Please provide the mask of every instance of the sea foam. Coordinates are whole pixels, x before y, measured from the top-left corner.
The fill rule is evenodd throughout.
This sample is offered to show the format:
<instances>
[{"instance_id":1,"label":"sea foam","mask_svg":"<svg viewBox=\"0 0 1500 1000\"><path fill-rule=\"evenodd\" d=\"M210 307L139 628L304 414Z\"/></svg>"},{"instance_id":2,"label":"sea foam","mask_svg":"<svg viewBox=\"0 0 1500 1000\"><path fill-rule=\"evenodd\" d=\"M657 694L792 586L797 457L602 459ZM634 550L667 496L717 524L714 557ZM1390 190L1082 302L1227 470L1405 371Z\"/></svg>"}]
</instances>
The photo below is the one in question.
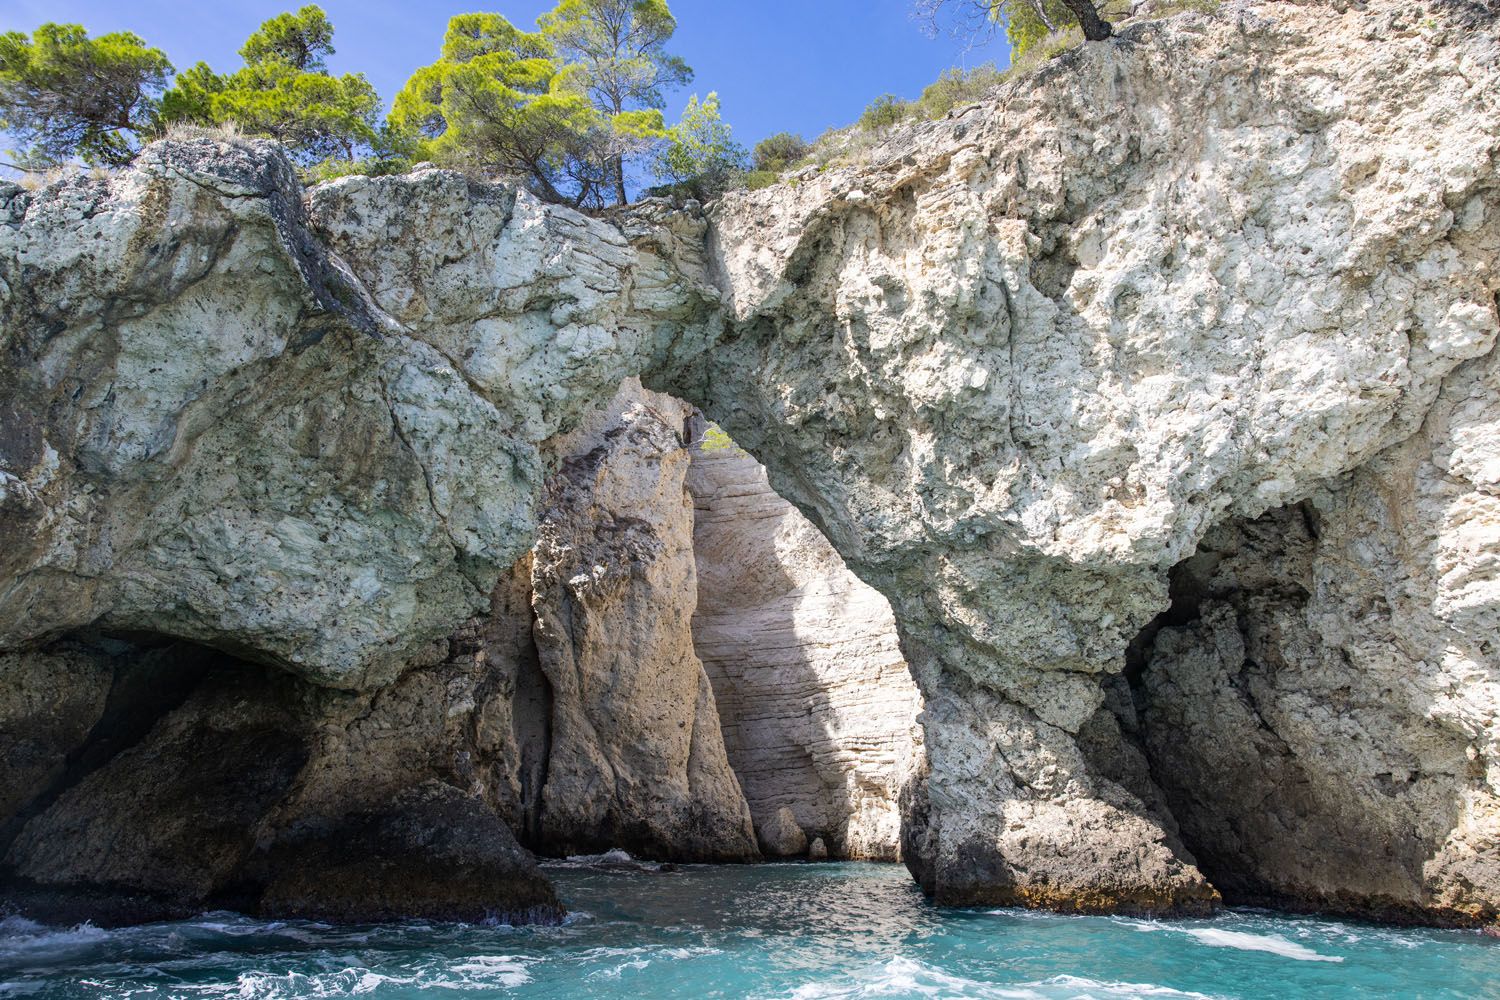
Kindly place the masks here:
<instances>
[{"instance_id":1,"label":"sea foam","mask_svg":"<svg viewBox=\"0 0 1500 1000\"><path fill-rule=\"evenodd\" d=\"M1262 935L1211 928L1189 929L1183 931L1203 944L1215 947L1223 947L1249 951L1264 952L1299 961L1336 962L1344 961L1343 957L1323 955L1305 946L1289 940L1279 935Z\"/></svg>"}]
</instances>

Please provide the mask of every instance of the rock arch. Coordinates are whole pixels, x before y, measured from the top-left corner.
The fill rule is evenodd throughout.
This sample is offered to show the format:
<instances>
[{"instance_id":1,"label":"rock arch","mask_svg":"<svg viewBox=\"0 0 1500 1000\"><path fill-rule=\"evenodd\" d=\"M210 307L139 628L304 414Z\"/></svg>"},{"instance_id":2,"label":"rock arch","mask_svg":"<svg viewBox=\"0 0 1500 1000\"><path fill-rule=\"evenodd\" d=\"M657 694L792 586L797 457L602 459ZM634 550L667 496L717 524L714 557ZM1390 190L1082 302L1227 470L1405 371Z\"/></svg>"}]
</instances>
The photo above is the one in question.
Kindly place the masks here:
<instances>
[{"instance_id":1,"label":"rock arch","mask_svg":"<svg viewBox=\"0 0 1500 1000\"><path fill-rule=\"evenodd\" d=\"M1132 644L1170 602L1168 575L1218 531L1297 504L1354 512L1375 495L1424 527L1369 517L1321 551L1325 567L1360 565L1385 586L1314 592L1302 611L1342 620L1346 638L1311 628L1282 678L1338 649L1374 674L1410 671L1403 711L1443 728L1444 805L1459 799L1450 838L1408 870L1406 912L1454 922L1495 919L1495 658L1496 590L1487 565L1495 542L1492 353L1497 327L1496 28L1434 4L1434 30L1405 2L1303 6L1266 1L1134 28L1010 83L993 100L893 134L864 160L723 200L706 219L653 202L605 221L542 205L515 190L437 171L339 181L303 195L278 151L259 143L199 141L157 144L124 174L0 192L0 310L7 352L0 368L0 649L31 650L79 629L147 630L204 643L338 690L378 690L485 607L537 533L551 439L574 428L629 375L699 406L770 469L772 485L814 521L860 577L888 596L922 695L931 777L910 793L907 832L913 870L940 902L1020 902L1079 910L1195 911L1216 901L1163 801L1190 801L1197 789L1158 789L1118 682ZM1282 897L1376 909L1383 902L1325 869ZM1387 731L1389 754L1415 765L1372 770L1362 808L1380 810L1378 784L1423 771L1425 749ZM1407 665L1372 653L1390 628L1427 637L1433 655ZM1218 642L1218 617L1167 642ZM1292 753L1317 768L1318 740L1306 737Z\"/></svg>"}]
</instances>

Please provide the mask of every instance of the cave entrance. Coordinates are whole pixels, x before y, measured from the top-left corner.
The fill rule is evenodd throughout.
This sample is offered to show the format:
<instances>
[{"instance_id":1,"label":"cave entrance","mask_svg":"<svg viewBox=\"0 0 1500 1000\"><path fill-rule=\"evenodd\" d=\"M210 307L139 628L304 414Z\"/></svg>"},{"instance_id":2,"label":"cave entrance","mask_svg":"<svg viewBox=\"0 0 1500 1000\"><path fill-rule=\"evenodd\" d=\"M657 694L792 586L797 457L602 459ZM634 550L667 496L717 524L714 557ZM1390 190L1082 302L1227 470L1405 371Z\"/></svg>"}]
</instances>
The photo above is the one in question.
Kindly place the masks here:
<instances>
[{"instance_id":1,"label":"cave entrance","mask_svg":"<svg viewBox=\"0 0 1500 1000\"><path fill-rule=\"evenodd\" d=\"M900 790L922 759L921 697L903 658L889 601L850 570L817 527L771 488L765 468L715 425L696 414L690 423L692 458L687 480L694 507L694 551L697 568L697 605L693 620L694 645L713 685L727 753L751 812L762 851L771 856L801 853L819 839L832 858L899 861L901 837Z\"/></svg>"},{"instance_id":2,"label":"cave entrance","mask_svg":"<svg viewBox=\"0 0 1500 1000\"><path fill-rule=\"evenodd\" d=\"M800 856L896 861L901 851L900 791L922 762L921 699L900 651L891 609L884 597L853 575L813 523L771 489L765 469L689 404L629 380L609 404L551 443L553 471L548 478L530 572L537 658L551 690L548 762L532 849L547 855L593 854L619 847L637 857L669 861L733 861Z\"/></svg>"},{"instance_id":3,"label":"cave entrance","mask_svg":"<svg viewBox=\"0 0 1500 1000\"><path fill-rule=\"evenodd\" d=\"M545 857L623 849L644 860L709 862L802 856L891 861L901 859L901 791L923 763L922 701L902 656L889 603L847 568L819 529L771 489L764 467L687 404L630 381L610 405L556 442L535 544L493 586L487 607L376 686L341 689L320 685L278 665L160 633L77 632L35 650L4 654L0 716L0 893L39 915L117 923L187 914L213 906L326 919L556 914L556 900L522 845Z\"/></svg>"}]
</instances>

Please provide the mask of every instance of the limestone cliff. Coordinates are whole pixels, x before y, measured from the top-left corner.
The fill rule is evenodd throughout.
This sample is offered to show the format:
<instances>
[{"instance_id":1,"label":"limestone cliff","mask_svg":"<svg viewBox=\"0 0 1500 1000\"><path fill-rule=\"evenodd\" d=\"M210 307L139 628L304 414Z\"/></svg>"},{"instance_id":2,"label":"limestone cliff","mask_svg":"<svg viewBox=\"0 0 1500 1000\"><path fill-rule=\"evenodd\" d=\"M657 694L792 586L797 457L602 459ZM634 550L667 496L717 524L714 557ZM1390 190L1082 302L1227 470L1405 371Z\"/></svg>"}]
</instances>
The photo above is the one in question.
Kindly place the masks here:
<instances>
[{"instance_id":1,"label":"limestone cliff","mask_svg":"<svg viewBox=\"0 0 1500 1000\"><path fill-rule=\"evenodd\" d=\"M922 694L931 779L912 799L908 857L939 900L1154 910L1202 908L1216 897L1193 855L1216 846L1179 839L1159 790L1111 778L1078 743L1134 637L1168 604L1168 568L1190 556L1211 530L1333 489L1411 438L1496 341L1500 60L1494 14L1477 4L1230 2L1217 17L1189 15L1133 27L1112 43L1087 45L940 121L891 134L861 165L798 174L795 182L723 199L710 234L731 331L673 383L770 468L774 487L810 514L859 575L888 595ZM1497 798L1493 653L1476 638L1457 645L1424 628L1434 645L1386 661L1444 690L1440 702L1403 701L1407 729L1442 728L1449 743L1431 766L1449 771L1453 745L1473 757L1469 772L1447 786L1442 820L1462 843ZM1483 622L1499 596L1485 572L1497 523L1486 509L1491 469L1449 483L1464 526L1420 550L1349 534L1347 560L1374 544L1462 590L1432 610ZM1441 838L1387 821L1404 857L1434 859L1422 906L1462 889L1432 850ZM1368 899L1365 888L1325 868L1321 898ZM1340 781L1335 758L1310 753L1301 764ZM1478 912L1494 913L1496 885L1485 879ZM1363 794L1361 807L1384 812L1385 799ZM1102 757L1116 761L1139 752L1122 745Z\"/></svg>"},{"instance_id":2,"label":"limestone cliff","mask_svg":"<svg viewBox=\"0 0 1500 1000\"><path fill-rule=\"evenodd\" d=\"M1458 922L1495 918L1500 877L1500 809L1495 779L1500 700L1495 559L1500 550L1500 370L1493 355L1465 365L1446 381L1420 432L1296 505L1214 529L1172 574L1173 604L1144 644L1134 678L1141 736L1169 801L1211 879L1236 899L1274 905L1346 910L1405 920L1434 915Z\"/></svg>"},{"instance_id":3,"label":"limestone cliff","mask_svg":"<svg viewBox=\"0 0 1500 1000\"><path fill-rule=\"evenodd\" d=\"M615 848L671 860L745 860L758 856L749 811L726 752L713 690L694 648L693 613L697 598L692 505L685 484L690 460L684 435L690 411L681 403L628 385L606 411L556 445L568 458L551 482L533 569L537 645L554 704L540 837L556 853L593 853Z\"/></svg>"},{"instance_id":4,"label":"limestone cliff","mask_svg":"<svg viewBox=\"0 0 1500 1000\"><path fill-rule=\"evenodd\" d=\"M899 792L921 762L920 699L900 651L888 601L850 572L826 540L794 507L771 491L764 467L720 434L704 442L701 420L689 478L695 509L693 541L698 568L697 609L693 619L694 643L714 683L728 753L759 829L773 823L780 809L789 809L805 840L820 836L835 857L897 860L900 848Z\"/></svg>"},{"instance_id":5,"label":"limestone cliff","mask_svg":"<svg viewBox=\"0 0 1500 1000\"><path fill-rule=\"evenodd\" d=\"M655 203L599 220L441 171L339 181L305 194L277 150L261 143L166 142L117 175L0 192L0 660L10 867L36 883L59 877L41 832L93 881L155 848L123 834L118 858L96 856L87 822L127 824L138 803L85 789L101 768L180 774L190 734L264 750L264 765L234 815L267 836L221 835L179 882L185 899L282 840L313 871L343 838L412 885L464 865L549 906L499 822L531 841L545 826L552 690L568 686L566 768L604 809L558 800L586 825L621 822L640 804L605 785L636 745L664 754L667 817L711 807L716 836L748 836L712 728L711 694L684 641L694 572L672 514L620 515L651 482L647 449L572 465L550 444L605 406L629 375L698 406L746 448L859 577L885 596L923 701L924 769L901 787L903 856L937 900L1164 913L1209 910L1223 897L1455 923L1496 921L1500 746L1494 352L1500 244L1500 25L1491 5L1465 0L1229 0L1217 15L1186 14L1077 49L939 121L894 130L862 159L724 198L705 218ZM384 745L377 707L407 689L422 724L400 728L426 762L367 801L350 791L357 769L309 772L351 728ZM355 865L325 887L293 880L263 896L334 914L383 911L372 867ZM606 627L675 664L663 684L565 616L598 578L600 602L631 616ZM492 610L549 517L535 567L536 647ZM617 729L611 682L670 692L659 716L680 734ZM117 657L143 663L181 641L160 698L135 691ZM424 811L479 830L475 856L422 835ZM215 671L215 656L264 673L264 704ZM559 507L547 479L561 469L578 501ZM674 818L643 840L680 835ZM203 775L208 802L226 778Z\"/></svg>"},{"instance_id":6,"label":"limestone cliff","mask_svg":"<svg viewBox=\"0 0 1500 1000\"><path fill-rule=\"evenodd\" d=\"M130 170L103 179L74 177L33 194L7 185L0 237L0 318L4 332L4 470L0 485L0 646L34 645L82 626L161 632L216 645L333 686L358 689L386 683L419 651L486 606L494 582L532 545L545 470L540 444L606 401L647 356L666 355L685 328L710 330L717 299L671 256L673 229L658 226L636 246L615 226L538 203L523 192L432 171L385 179L349 178L302 197L289 163L268 143L197 141L153 145Z\"/></svg>"}]
</instances>

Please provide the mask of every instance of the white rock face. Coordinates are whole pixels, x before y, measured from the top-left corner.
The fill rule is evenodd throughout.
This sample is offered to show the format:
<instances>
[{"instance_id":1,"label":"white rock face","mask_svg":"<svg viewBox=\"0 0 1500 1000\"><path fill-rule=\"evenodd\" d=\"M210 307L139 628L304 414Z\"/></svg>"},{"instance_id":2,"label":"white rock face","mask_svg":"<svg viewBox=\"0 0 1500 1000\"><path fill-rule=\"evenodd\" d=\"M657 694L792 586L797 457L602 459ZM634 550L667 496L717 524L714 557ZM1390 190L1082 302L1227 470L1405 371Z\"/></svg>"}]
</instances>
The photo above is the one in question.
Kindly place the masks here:
<instances>
[{"instance_id":1,"label":"white rock face","mask_svg":"<svg viewBox=\"0 0 1500 1000\"><path fill-rule=\"evenodd\" d=\"M589 854L620 847L636 855L674 860L743 860L758 857L750 812L727 757L713 690L693 645L692 620L697 597L692 507L686 484L690 456L684 439L690 408L671 398L643 391L632 379L608 408L553 445L564 462L550 482L532 572L536 644L542 670L550 683L552 708L547 771L541 806L541 840L553 854Z\"/></svg>"},{"instance_id":2,"label":"white rock face","mask_svg":"<svg viewBox=\"0 0 1500 1000\"><path fill-rule=\"evenodd\" d=\"M762 818L756 825L756 833L761 846L767 855L774 858L799 856L805 854L809 848L807 836L789 806L780 806Z\"/></svg>"},{"instance_id":3,"label":"white rock face","mask_svg":"<svg viewBox=\"0 0 1500 1000\"><path fill-rule=\"evenodd\" d=\"M865 161L723 199L709 225L653 205L606 223L441 172L341 181L303 197L280 154L260 144L161 144L115 176L0 195L0 649L30 651L85 627L188 638L337 688L379 688L487 607L495 584L536 539L548 441L599 408L628 375L698 405L770 469L770 483L817 524L854 572L889 599L904 656L922 693L926 771L901 788L903 856L939 901L1189 913L1237 896L1453 922L1496 921L1497 651L1495 338L1500 232L1500 27L1486 5L1434 0L1229 0L1219 16L1184 15L1078 49L940 121L894 131ZM635 620L665 614L687 629L692 558L614 549L607 531L640 488L601 484L598 524L569 521L547 563L549 594L592 586L591 546L612 554L598 572ZM554 676L566 670L565 646L611 673L599 636L556 627ZM707 681L670 715L709 741ZM577 700L588 724L614 711L608 691Z\"/></svg>"},{"instance_id":4,"label":"white rock face","mask_svg":"<svg viewBox=\"0 0 1500 1000\"><path fill-rule=\"evenodd\" d=\"M485 607L496 579L532 544L543 471L538 445L608 399L645 354L669 354L680 333L712 329L713 301L674 256L674 230L662 224L634 245L617 227L538 203L524 193L432 170L384 180L353 178L318 189L305 212L289 163L269 144L196 141L153 145L133 168L100 180L74 178L31 195L7 185L0 239L0 314L6 351L0 483L0 647L40 642L84 625L165 633L211 643L342 688L379 685L425 647Z\"/></svg>"},{"instance_id":5,"label":"white rock face","mask_svg":"<svg viewBox=\"0 0 1500 1000\"><path fill-rule=\"evenodd\" d=\"M920 697L899 649L889 602L852 574L814 525L771 490L764 467L720 436L703 445L701 422L688 480L695 508L694 547L698 570L698 602L693 624L694 643L714 686L729 759L743 788L758 830L768 829L779 810L787 810L806 837L822 837L837 858L897 860L900 848L900 790L921 759Z\"/></svg>"},{"instance_id":6,"label":"white rock face","mask_svg":"<svg viewBox=\"0 0 1500 1000\"><path fill-rule=\"evenodd\" d=\"M1121 668L1128 643L1167 603L1166 573L1216 525L1298 501L1414 434L1460 365L1491 352L1496 336L1500 54L1493 17L1450 5L1374 0L1362 4L1230 3L1219 17L1185 15L1082 48L941 121L894 133L865 163L726 198L712 215L716 273L731 311L732 332L676 385L771 469L771 483L817 521L857 573L890 597L908 658L923 690L931 782L908 823L915 871L940 900L1159 911L1210 906L1215 896L1154 805L1090 765L1073 738L1104 700L1099 677ZM1465 700L1490 700L1490 668L1460 671ZM1480 617L1491 613L1482 586L1460 591ZM1444 663L1451 654L1424 649L1421 660Z\"/></svg>"},{"instance_id":7,"label":"white rock face","mask_svg":"<svg viewBox=\"0 0 1500 1000\"><path fill-rule=\"evenodd\" d=\"M1500 542L1500 369L1494 356L1465 365L1447 381L1421 432L1299 505L1213 532L1173 579L1178 619L1155 636L1138 683L1144 741L1175 813L1216 885L1240 898L1370 912L1402 920L1424 915L1462 922L1496 920L1500 864L1500 669L1494 650L1500 589L1494 563Z\"/></svg>"}]
</instances>

